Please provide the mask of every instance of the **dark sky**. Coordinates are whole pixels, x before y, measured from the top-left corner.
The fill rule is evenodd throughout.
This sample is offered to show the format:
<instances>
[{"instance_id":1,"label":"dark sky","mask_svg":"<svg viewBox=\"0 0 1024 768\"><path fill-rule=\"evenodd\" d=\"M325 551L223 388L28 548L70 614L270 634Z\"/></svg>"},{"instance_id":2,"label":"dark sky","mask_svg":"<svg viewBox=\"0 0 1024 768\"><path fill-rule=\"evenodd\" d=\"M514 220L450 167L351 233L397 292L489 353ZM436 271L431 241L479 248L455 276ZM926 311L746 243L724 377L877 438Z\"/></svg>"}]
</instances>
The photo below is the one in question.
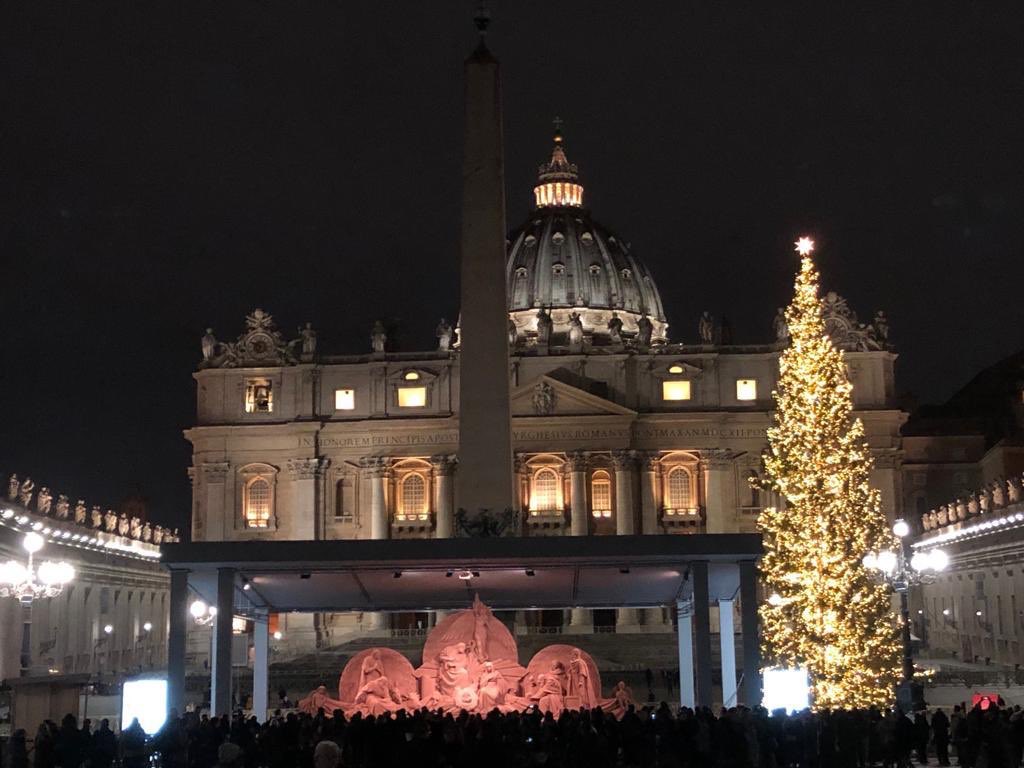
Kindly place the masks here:
<instances>
[{"instance_id":1,"label":"dark sky","mask_svg":"<svg viewBox=\"0 0 1024 768\"><path fill-rule=\"evenodd\" d=\"M326 351L364 351L373 318L400 318L406 349L430 344L437 319L456 315L463 59L474 43L471 2L304 2L33 0L5 3L0 14L0 336L0 472L16 471L91 503L113 504L132 491L146 495L157 520L180 522L187 518L189 448L180 431L194 420L193 372L204 326L231 340L255 305L273 312L287 332L312 319ZM738 341L768 341L774 308L786 302L796 264L790 242L805 230L816 235L825 283L848 297L863 319L886 308L900 354L899 387L926 400L943 400L977 370L1023 345L1020 304L1024 283L1024 25L1018 3L760 3L716 2L616 3L498 0L489 44L503 62L509 225L526 216L536 167L549 151L552 116L563 116L570 159L578 163L595 217L622 235L651 267L661 290L675 340L694 341L700 310L729 315Z\"/></svg>"}]
</instances>

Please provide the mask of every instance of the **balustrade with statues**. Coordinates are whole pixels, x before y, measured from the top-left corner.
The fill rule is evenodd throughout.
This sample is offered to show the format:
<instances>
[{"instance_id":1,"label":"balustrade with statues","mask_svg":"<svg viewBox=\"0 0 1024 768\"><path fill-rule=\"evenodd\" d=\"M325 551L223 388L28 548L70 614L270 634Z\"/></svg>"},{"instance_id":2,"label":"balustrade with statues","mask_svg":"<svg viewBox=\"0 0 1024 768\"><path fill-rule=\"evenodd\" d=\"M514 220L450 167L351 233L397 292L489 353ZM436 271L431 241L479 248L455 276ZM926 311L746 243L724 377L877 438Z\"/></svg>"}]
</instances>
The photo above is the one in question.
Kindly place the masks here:
<instances>
[{"instance_id":1,"label":"balustrade with statues","mask_svg":"<svg viewBox=\"0 0 1024 768\"><path fill-rule=\"evenodd\" d=\"M322 709L327 715L340 709L344 714L385 715L402 710L413 711L424 708L449 712L521 712L533 708L556 716L564 710L601 708L619 718L633 702L631 692L624 682L618 683L609 698L602 697L600 674L592 657L580 648L564 644L553 644L538 651L524 668L520 663L517 645L511 632L476 595L470 609L453 612L436 625L426 638L420 666L416 669L404 655L388 647L367 648L350 659L341 673L336 699L323 684L299 702L299 709L313 715Z\"/></svg>"},{"instance_id":2,"label":"balustrade with statues","mask_svg":"<svg viewBox=\"0 0 1024 768\"><path fill-rule=\"evenodd\" d=\"M929 534L941 532L951 534L958 530L973 526L975 522L991 526L1003 525L1006 520L1024 521L1024 505L1022 497L1022 488L1024 488L1024 476L1014 476L1010 478L998 478L977 491L973 491L927 512L920 516L922 532Z\"/></svg>"}]
</instances>

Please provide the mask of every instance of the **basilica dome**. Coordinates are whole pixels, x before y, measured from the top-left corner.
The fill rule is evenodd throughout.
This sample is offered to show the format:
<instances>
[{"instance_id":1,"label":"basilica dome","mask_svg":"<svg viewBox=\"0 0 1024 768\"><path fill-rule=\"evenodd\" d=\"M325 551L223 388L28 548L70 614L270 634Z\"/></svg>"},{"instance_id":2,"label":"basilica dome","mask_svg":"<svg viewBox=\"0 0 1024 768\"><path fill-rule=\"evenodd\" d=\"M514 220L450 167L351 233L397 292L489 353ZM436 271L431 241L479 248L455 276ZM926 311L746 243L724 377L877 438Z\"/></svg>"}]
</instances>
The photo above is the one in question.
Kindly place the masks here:
<instances>
[{"instance_id":1,"label":"basilica dome","mask_svg":"<svg viewBox=\"0 0 1024 768\"><path fill-rule=\"evenodd\" d=\"M628 242L593 220L588 209L583 206L583 188L579 181L577 166L568 162L561 133L556 131L551 159L540 166L535 194L535 206L526 222L510 234L506 278L510 317L515 324L520 342L536 338L538 312L549 311L552 319L552 343L562 343L568 333L571 315L579 314L587 340L597 347L611 343L609 323L615 315L621 322L621 336L627 340L637 335L641 318L648 317L652 327L651 341L655 344L667 342L667 325L660 296L650 271L632 253Z\"/></svg>"}]
</instances>

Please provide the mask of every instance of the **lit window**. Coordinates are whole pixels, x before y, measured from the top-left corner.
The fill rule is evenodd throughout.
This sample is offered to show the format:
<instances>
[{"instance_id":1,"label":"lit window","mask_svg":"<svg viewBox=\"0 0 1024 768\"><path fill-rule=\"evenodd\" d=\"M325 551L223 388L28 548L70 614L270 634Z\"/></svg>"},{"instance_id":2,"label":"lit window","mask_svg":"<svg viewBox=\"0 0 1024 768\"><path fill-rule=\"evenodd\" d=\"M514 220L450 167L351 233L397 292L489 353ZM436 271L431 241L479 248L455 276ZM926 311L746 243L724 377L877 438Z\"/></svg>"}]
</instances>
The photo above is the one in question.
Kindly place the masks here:
<instances>
[{"instance_id":1,"label":"lit window","mask_svg":"<svg viewBox=\"0 0 1024 768\"><path fill-rule=\"evenodd\" d=\"M420 374L415 371L410 371L405 373L403 378L407 381L416 381L420 379Z\"/></svg>"},{"instance_id":2,"label":"lit window","mask_svg":"<svg viewBox=\"0 0 1024 768\"><path fill-rule=\"evenodd\" d=\"M755 401L757 398L757 383L755 379L736 379L736 398L740 401Z\"/></svg>"},{"instance_id":3,"label":"lit window","mask_svg":"<svg viewBox=\"0 0 1024 768\"><path fill-rule=\"evenodd\" d=\"M599 470L593 474L591 486L592 502L592 513L595 518L607 518L611 517L612 498L611 497L611 479L609 473L603 470Z\"/></svg>"},{"instance_id":4,"label":"lit window","mask_svg":"<svg viewBox=\"0 0 1024 768\"><path fill-rule=\"evenodd\" d=\"M672 381L663 381L663 400L668 401L683 401L691 399L691 383L687 380L676 380Z\"/></svg>"},{"instance_id":5,"label":"lit window","mask_svg":"<svg viewBox=\"0 0 1024 768\"><path fill-rule=\"evenodd\" d=\"M335 410L352 410L355 408L354 395L354 389L349 388L335 389Z\"/></svg>"},{"instance_id":6,"label":"lit window","mask_svg":"<svg viewBox=\"0 0 1024 768\"><path fill-rule=\"evenodd\" d=\"M271 413L273 409L272 387L270 379L249 379L246 384L245 399L245 413Z\"/></svg>"},{"instance_id":7,"label":"lit window","mask_svg":"<svg viewBox=\"0 0 1024 768\"><path fill-rule=\"evenodd\" d=\"M691 476L686 470L680 467L675 467L668 473L666 487L667 496L666 507L671 510L687 510L692 507L691 486Z\"/></svg>"},{"instance_id":8,"label":"lit window","mask_svg":"<svg viewBox=\"0 0 1024 768\"><path fill-rule=\"evenodd\" d=\"M398 405L403 408L422 407L426 405L426 387L400 387L398 390Z\"/></svg>"},{"instance_id":9,"label":"lit window","mask_svg":"<svg viewBox=\"0 0 1024 768\"><path fill-rule=\"evenodd\" d=\"M673 364L668 369L669 374L681 374L685 371L682 366L678 364Z\"/></svg>"},{"instance_id":10,"label":"lit window","mask_svg":"<svg viewBox=\"0 0 1024 768\"><path fill-rule=\"evenodd\" d=\"M553 469L540 469L534 477L533 490L531 497L531 509L535 511L552 511L557 509L558 495L558 477Z\"/></svg>"},{"instance_id":11,"label":"lit window","mask_svg":"<svg viewBox=\"0 0 1024 768\"><path fill-rule=\"evenodd\" d=\"M247 623L245 618L240 616L232 616L232 634L239 635L245 633L247 629Z\"/></svg>"},{"instance_id":12,"label":"lit window","mask_svg":"<svg viewBox=\"0 0 1024 768\"><path fill-rule=\"evenodd\" d=\"M410 473L402 480L400 488L399 519L414 519L423 517L427 514L426 497L426 484L423 476L415 473Z\"/></svg>"},{"instance_id":13,"label":"lit window","mask_svg":"<svg viewBox=\"0 0 1024 768\"><path fill-rule=\"evenodd\" d=\"M269 524L271 505L271 487L266 478L258 477L250 481L245 488L244 511L245 526L251 528L267 528Z\"/></svg>"}]
</instances>

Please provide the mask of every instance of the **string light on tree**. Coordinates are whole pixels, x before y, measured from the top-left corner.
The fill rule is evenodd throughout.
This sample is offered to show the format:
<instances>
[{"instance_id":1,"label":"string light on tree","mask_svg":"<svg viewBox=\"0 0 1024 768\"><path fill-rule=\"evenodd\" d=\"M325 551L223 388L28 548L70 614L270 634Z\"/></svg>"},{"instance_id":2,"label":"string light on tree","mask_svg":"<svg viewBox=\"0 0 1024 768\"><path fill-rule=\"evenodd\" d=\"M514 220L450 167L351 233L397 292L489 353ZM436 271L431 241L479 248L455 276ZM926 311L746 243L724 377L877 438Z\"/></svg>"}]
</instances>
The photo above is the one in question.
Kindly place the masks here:
<instances>
[{"instance_id":1,"label":"string light on tree","mask_svg":"<svg viewBox=\"0 0 1024 768\"><path fill-rule=\"evenodd\" d=\"M864 553L890 550L894 540L880 506L880 494L868 484L873 461L861 421L853 416L852 389L841 352L834 347L826 332L819 292L819 277L812 260L814 240L804 235L794 243L801 260L792 302L785 312L791 344L780 356L780 377L775 395L776 409L765 456L765 487L777 493L786 503L765 509L759 520L765 543L762 573L769 599L760 607L766 661L782 667L807 667L815 708L863 707L890 703L897 677L899 649L887 588L874 579L863 564Z\"/></svg>"}]
</instances>

